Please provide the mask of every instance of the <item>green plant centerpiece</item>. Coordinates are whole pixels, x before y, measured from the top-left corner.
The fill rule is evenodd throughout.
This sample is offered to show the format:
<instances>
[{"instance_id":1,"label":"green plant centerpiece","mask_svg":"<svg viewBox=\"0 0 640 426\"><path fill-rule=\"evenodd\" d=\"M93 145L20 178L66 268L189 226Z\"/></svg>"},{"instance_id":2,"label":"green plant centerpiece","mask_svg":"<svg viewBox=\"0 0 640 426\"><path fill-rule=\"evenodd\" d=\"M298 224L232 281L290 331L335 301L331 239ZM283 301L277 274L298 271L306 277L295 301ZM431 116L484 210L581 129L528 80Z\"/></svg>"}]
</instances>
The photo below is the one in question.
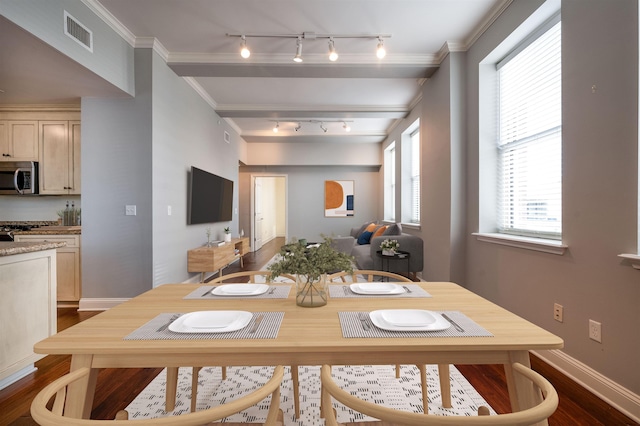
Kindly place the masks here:
<instances>
[{"instance_id":1,"label":"green plant centerpiece","mask_svg":"<svg viewBox=\"0 0 640 426\"><path fill-rule=\"evenodd\" d=\"M271 273L271 279L283 274L291 274L296 276L296 305L307 307L314 307L326 305L327 301L327 285L326 274L341 271L353 272L353 257L345 253L336 250L331 246L332 239L324 236L324 242L317 244L302 244L296 240L282 247L278 259L267 268Z\"/></svg>"}]
</instances>

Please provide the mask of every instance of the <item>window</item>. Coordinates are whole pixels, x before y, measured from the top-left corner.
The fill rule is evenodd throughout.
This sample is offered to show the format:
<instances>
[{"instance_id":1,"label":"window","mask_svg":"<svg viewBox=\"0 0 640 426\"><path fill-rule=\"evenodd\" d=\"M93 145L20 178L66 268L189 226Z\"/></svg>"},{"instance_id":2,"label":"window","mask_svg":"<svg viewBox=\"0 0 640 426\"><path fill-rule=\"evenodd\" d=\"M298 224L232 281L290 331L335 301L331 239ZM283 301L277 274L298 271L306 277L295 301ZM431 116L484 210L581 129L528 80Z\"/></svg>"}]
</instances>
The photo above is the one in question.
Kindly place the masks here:
<instances>
[{"instance_id":1,"label":"window","mask_svg":"<svg viewBox=\"0 0 640 426\"><path fill-rule=\"evenodd\" d=\"M420 139L419 120L415 120L402 134L401 165L402 184L401 182L402 207L401 210L402 223L420 225L420 185L421 187L420 176L421 167L420 160Z\"/></svg>"},{"instance_id":2,"label":"window","mask_svg":"<svg viewBox=\"0 0 640 426\"><path fill-rule=\"evenodd\" d=\"M561 240L562 227L562 179L561 160L562 150L561 91L561 24L557 21L549 28L545 28L543 34L520 46L497 65L498 109L498 133L497 138L498 162L498 231L502 233Z\"/></svg>"},{"instance_id":3,"label":"window","mask_svg":"<svg viewBox=\"0 0 640 426\"><path fill-rule=\"evenodd\" d=\"M411 134L411 172L410 176L411 186L411 207L410 214L411 212L410 221L412 223L420 223L420 133L418 129Z\"/></svg>"},{"instance_id":4,"label":"window","mask_svg":"<svg viewBox=\"0 0 640 426\"><path fill-rule=\"evenodd\" d=\"M395 221L395 179L396 167L395 163L396 159L395 142L394 140L384 151L384 219L390 221Z\"/></svg>"}]
</instances>

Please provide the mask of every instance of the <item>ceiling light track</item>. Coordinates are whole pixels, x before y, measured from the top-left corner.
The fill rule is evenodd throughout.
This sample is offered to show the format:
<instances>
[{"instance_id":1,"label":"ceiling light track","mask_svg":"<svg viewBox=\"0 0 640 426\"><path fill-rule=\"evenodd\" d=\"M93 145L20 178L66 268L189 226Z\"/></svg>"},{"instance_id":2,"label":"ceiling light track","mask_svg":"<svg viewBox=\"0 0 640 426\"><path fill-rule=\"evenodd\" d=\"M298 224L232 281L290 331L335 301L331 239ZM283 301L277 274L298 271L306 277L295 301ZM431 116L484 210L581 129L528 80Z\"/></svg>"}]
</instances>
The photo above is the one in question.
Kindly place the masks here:
<instances>
[{"instance_id":1,"label":"ceiling light track","mask_svg":"<svg viewBox=\"0 0 640 426\"><path fill-rule=\"evenodd\" d=\"M302 41L307 40L328 39L329 60L333 62L337 61L338 55L335 46L335 39L372 39L377 40L376 55L379 59L385 58L386 52L383 42L383 38L390 38L392 34L317 34L314 32L305 32L296 34L266 34L256 33L234 34L226 34L227 37L237 37L241 38L240 54L245 59L249 58L250 51L247 45L247 38L291 38L296 39L296 53L292 60L298 63L303 62L302 51Z\"/></svg>"},{"instance_id":2,"label":"ceiling light track","mask_svg":"<svg viewBox=\"0 0 640 426\"><path fill-rule=\"evenodd\" d=\"M273 132L277 134L279 127L279 123L292 123L296 125L294 129L297 133L302 127L302 123L310 123L319 124L320 129L326 134L328 130L327 123L342 123L342 128L347 132L351 132L351 127L346 123L353 123L353 120L291 120L293 121L285 120L268 120L271 122L275 122L276 124L273 128Z\"/></svg>"}]
</instances>

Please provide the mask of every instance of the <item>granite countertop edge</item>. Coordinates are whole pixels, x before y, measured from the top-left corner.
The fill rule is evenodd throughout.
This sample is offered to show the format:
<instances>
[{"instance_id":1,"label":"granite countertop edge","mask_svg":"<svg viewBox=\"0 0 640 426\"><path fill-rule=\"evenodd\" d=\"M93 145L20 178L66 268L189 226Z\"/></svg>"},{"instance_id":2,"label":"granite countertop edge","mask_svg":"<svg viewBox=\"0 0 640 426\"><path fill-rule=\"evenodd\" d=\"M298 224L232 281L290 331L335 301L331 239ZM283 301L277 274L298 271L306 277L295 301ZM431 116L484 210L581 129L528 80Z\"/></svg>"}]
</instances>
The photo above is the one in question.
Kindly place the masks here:
<instances>
[{"instance_id":1,"label":"granite countertop edge","mask_svg":"<svg viewBox=\"0 0 640 426\"><path fill-rule=\"evenodd\" d=\"M68 227L55 227L55 229L47 229L47 227L36 228L26 231L19 231L17 230L12 233L15 235L81 235L81 226L70 226Z\"/></svg>"},{"instance_id":2,"label":"granite countertop edge","mask_svg":"<svg viewBox=\"0 0 640 426\"><path fill-rule=\"evenodd\" d=\"M8 256L26 253L29 253L58 248L66 246L66 242L0 242L0 256Z\"/></svg>"}]
</instances>

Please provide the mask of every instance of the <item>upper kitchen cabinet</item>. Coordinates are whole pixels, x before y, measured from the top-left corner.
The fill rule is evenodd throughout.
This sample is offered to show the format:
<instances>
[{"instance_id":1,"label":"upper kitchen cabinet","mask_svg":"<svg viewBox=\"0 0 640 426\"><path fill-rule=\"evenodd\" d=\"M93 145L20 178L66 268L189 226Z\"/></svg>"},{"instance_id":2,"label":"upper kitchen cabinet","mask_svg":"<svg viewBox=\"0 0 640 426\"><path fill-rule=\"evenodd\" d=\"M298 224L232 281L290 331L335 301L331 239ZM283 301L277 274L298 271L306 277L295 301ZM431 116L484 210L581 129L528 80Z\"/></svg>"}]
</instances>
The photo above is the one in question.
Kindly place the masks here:
<instances>
[{"instance_id":1,"label":"upper kitchen cabinet","mask_svg":"<svg viewBox=\"0 0 640 426\"><path fill-rule=\"evenodd\" d=\"M80 121L39 121L39 155L40 169L39 173L40 193L49 195L62 194L81 194L80 175L80 165L81 161L80 150L81 142Z\"/></svg>"},{"instance_id":2,"label":"upper kitchen cabinet","mask_svg":"<svg viewBox=\"0 0 640 426\"><path fill-rule=\"evenodd\" d=\"M0 161L38 161L39 157L38 128L38 121L14 120L0 120Z\"/></svg>"}]
</instances>

